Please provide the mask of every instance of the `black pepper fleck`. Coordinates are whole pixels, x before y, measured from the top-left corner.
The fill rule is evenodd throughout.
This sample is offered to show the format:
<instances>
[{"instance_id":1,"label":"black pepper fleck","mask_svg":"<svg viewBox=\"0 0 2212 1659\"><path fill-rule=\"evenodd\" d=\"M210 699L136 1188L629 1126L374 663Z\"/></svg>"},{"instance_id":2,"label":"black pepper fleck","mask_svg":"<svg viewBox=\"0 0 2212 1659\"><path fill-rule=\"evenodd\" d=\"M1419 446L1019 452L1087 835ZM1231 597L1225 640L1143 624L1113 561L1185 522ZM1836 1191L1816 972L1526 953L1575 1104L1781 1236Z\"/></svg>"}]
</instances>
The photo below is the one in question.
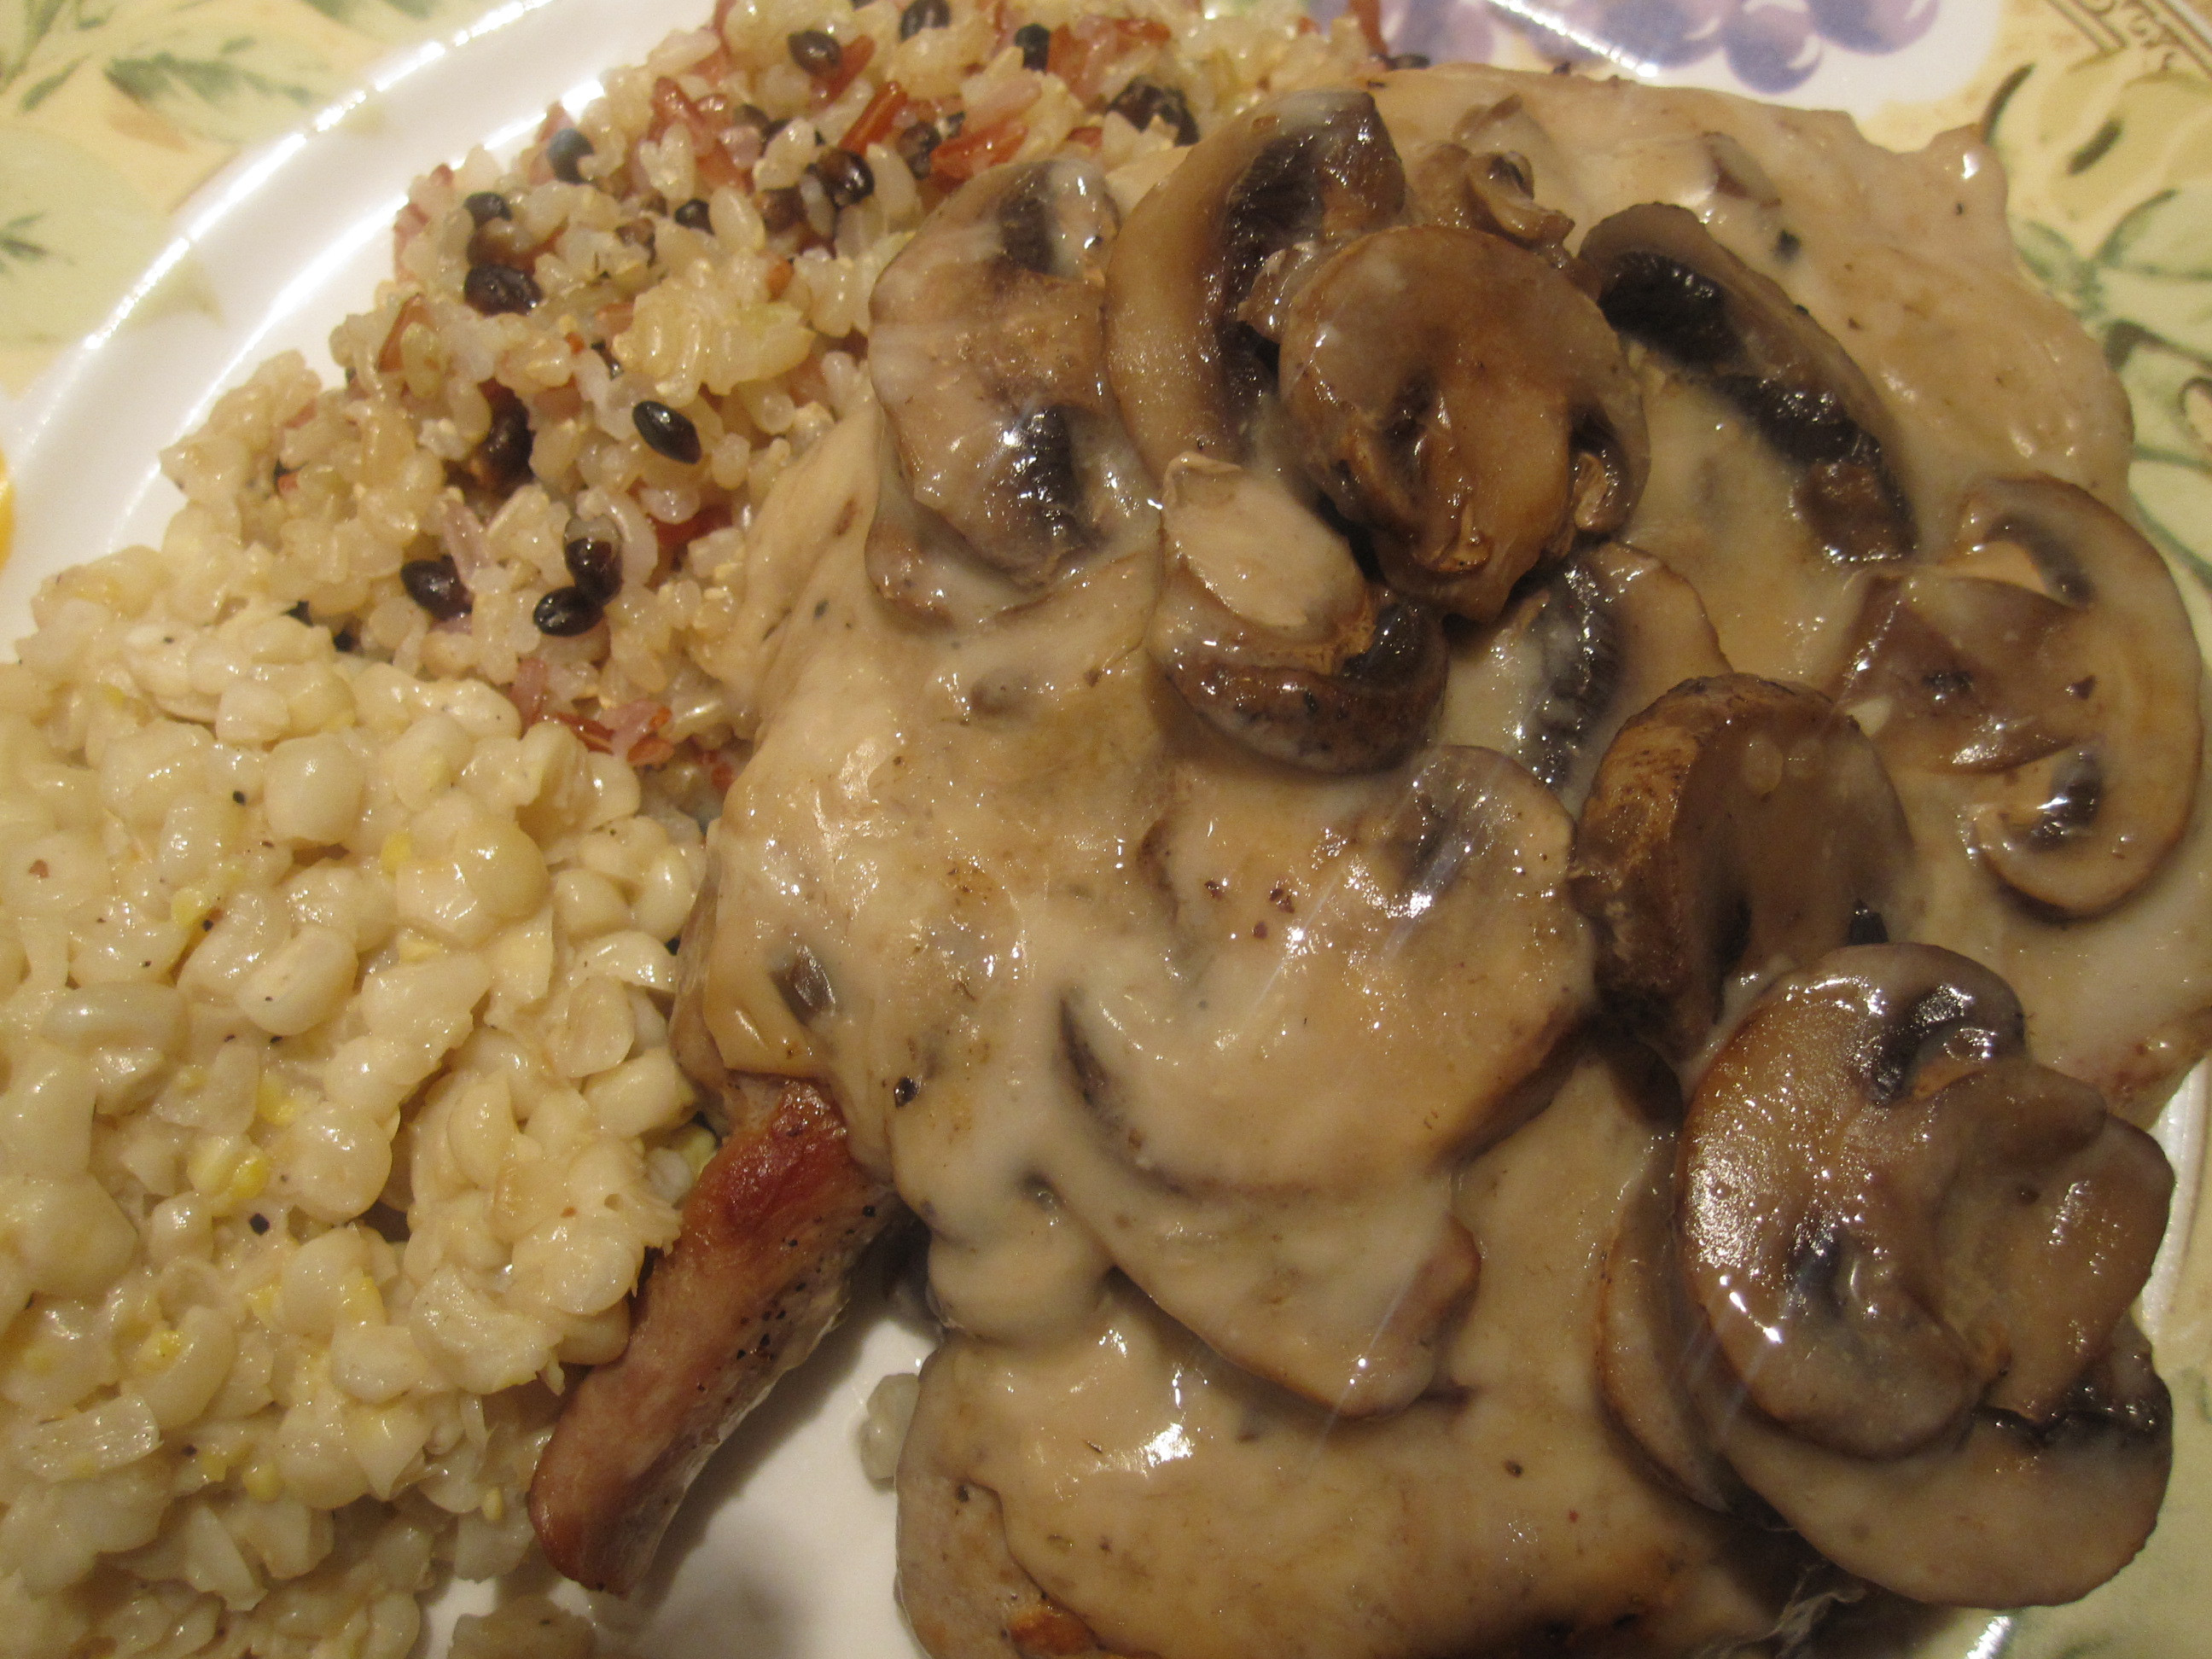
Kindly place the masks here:
<instances>
[{"instance_id":1,"label":"black pepper fleck","mask_svg":"<svg viewBox=\"0 0 2212 1659\"><path fill-rule=\"evenodd\" d=\"M703 452L696 426L686 416L654 399L644 399L635 405L632 417L637 432L647 446L667 458L687 465L699 462Z\"/></svg>"},{"instance_id":2,"label":"black pepper fleck","mask_svg":"<svg viewBox=\"0 0 2212 1659\"><path fill-rule=\"evenodd\" d=\"M1023 68L1042 73L1048 67L1052 32L1043 25L1032 22L1016 29L1012 41L1021 53Z\"/></svg>"},{"instance_id":3,"label":"black pepper fleck","mask_svg":"<svg viewBox=\"0 0 2212 1659\"><path fill-rule=\"evenodd\" d=\"M270 1223L267 1216L256 1212L248 1217L248 1226L257 1235L265 1235L270 1229Z\"/></svg>"},{"instance_id":4,"label":"black pepper fleck","mask_svg":"<svg viewBox=\"0 0 2212 1659\"><path fill-rule=\"evenodd\" d=\"M901 14L899 33L901 40L910 39L925 29L947 27L952 19L948 0L911 0Z\"/></svg>"},{"instance_id":5,"label":"black pepper fleck","mask_svg":"<svg viewBox=\"0 0 2212 1659\"><path fill-rule=\"evenodd\" d=\"M463 205L474 224L480 226L492 219L507 220L512 218L512 208L505 197L495 191L485 191L475 192L465 198Z\"/></svg>"},{"instance_id":6,"label":"black pepper fleck","mask_svg":"<svg viewBox=\"0 0 2212 1659\"><path fill-rule=\"evenodd\" d=\"M409 597L436 621L450 620L469 613L472 607L472 597L448 554L432 558L410 561L401 565L401 582Z\"/></svg>"},{"instance_id":7,"label":"black pepper fleck","mask_svg":"<svg viewBox=\"0 0 2212 1659\"><path fill-rule=\"evenodd\" d=\"M232 799L234 804L242 805L246 804L246 798L243 791L234 790L232 793Z\"/></svg>"},{"instance_id":8,"label":"black pepper fleck","mask_svg":"<svg viewBox=\"0 0 2212 1659\"><path fill-rule=\"evenodd\" d=\"M694 230L707 231L711 229L711 216L709 204L704 198L694 198L678 206L672 216L676 223Z\"/></svg>"},{"instance_id":9,"label":"black pepper fleck","mask_svg":"<svg viewBox=\"0 0 2212 1659\"><path fill-rule=\"evenodd\" d=\"M895 1105L903 1107L910 1103L915 1097L918 1092L918 1085L915 1079L909 1077L900 1077L893 1085L892 1094Z\"/></svg>"}]
</instances>

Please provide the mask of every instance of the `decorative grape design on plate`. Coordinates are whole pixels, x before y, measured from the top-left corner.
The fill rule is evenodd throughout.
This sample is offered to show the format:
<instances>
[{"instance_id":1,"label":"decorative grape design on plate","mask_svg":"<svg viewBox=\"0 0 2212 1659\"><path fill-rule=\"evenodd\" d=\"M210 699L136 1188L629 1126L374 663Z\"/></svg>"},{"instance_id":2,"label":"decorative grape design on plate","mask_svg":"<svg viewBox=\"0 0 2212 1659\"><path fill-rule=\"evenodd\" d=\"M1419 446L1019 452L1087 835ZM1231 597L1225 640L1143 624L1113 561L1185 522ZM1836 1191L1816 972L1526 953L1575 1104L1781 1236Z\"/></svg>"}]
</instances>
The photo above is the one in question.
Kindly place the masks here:
<instances>
[{"instance_id":1,"label":"decorative grape design on plate","mask_svg":"<svg viewBox=\"0 0 2212 1659\"><path fill-rule=\"evenodd\" d=\"M1941 0L1519 0L1510 7L1470 0L1401 0L1383 9L1385 32L1396 47L1440 61L1489 57L1498 22L1521 29L1547 54L1571 62L1607 58L1641 71L1678 70L1721 52L1734 77L1750 91L1770 95L1789 92L1810 77L1830 46L1860 54L1891 54L1920 40L1934 21Z\"/></svg>"}]
</instances>

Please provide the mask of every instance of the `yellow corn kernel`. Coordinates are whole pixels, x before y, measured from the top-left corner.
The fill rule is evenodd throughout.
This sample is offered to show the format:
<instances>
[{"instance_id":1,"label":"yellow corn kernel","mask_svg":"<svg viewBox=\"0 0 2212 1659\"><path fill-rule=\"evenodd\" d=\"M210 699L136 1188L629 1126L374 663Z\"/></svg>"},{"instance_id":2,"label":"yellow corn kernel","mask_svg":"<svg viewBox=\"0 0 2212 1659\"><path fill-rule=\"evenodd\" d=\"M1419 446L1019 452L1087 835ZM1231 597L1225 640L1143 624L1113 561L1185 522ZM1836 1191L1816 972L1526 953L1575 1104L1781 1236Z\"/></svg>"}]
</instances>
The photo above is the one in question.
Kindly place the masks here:
<instances>
[{"instance_id":1,"label":"yellow corn kernel","mask_svg":"<svg viewBox=\"0 0 2212 1659\"><path fill-rule=\"evenodd\" d=\"M246 1151L246 1144L237 1136L202 1137L195 1142L186 1159L186 1176L195 1191L210 1196L227 1187Z\"/></svg>"},{"instance_id":2,"label":"yellow corn kernel","mask_svg":"<svg viewBox=\"0 0 2212 1659\"><path fill-rule=\"evenodd\" d=\"M386 1316L380 1293L372 1278L365 1271L355 1274L339 1292L338 1304L341 1316L347 1322L356 1324L381 1323Z\"/></svg>"},{"instance_id":3,"label":"yellow corn kernel","mask_svg":"<svg viewBox=\"0 0 2212 1659\"><path fill-rule=\"evenodd\" d=\"M412 854L411 838L404 830L395 832L386 837L380 850L380 862L383 871L387 876L396 877L400 868Z\"/></svg>"},{"instance_id":4,"label":"yellow corn kernel","mask_svg":"<svg viewBox=\"0 0 2212 1659\"><path fill-rule=\"evenodd\" d=\"M417 963L446 955L444 949L434 941L411 931L402 931L398 936L396 945L398 955L403 963Z\"/></svg>"},{"instance_id":5,"label":"yellow corn kernel","mask_svg":"<svg viewBox=\"0 0 2212 1659\"><path fill-rule=\"evenodd\" d=\"M203 1445L195 1447L190 1463L192 1470L204 1484L212 1485L226 1480L231 1466L231 1457L218 1449Z\"/></svg>"},{"instance_id":6,"label":"yellow corn kernel","mask_svg":"<svg viewBox=\"0 0 2212 1659\"><path fill-rule=\"evenodd\" d=\"M179 890L172 899L171 917L173 925L180 929L192 929L211 914L218 902L219 894L213 890L198 887L187 887Z\"/></svg>"},{"instance_id":7,"label":"yellow corn kernel","mask_svg":"<svg viewBox=\"0 0 2212 1659\"><path fill-rule=\"evenodd\" d=\"M247 1495L257 1502L271 1503L283 1495L283 1483L281 1473L274 1460L265 1456L257 1457L243 1472L240 1480Z\"/></svg>"},{"instance_id":8,"label":"yellow corn kernel","mask_svg":"<svg viewBox=\"0 0 2212 1659\"><path fill-rule=\"evenodd\" d=\"M280 1293L280 1285L272 1281L246 1292L244 1298L258 1319L265 1326L273 1327L276 1322L276 1310Z\"/></svg>"},{"instance_id":9,"label":"yellow corn kernel","mask_svg":"<svg viewBox=\"0 0 2212 1659\"><path fill-rule=\"evenodd\" d=\"M683 1158L696 1180L718 1149L719 1143L715 1136L703 1123L695 1120L674 1132L666 1144Z\"/></svg>"},{"instance_id":10,"label":"yellow corn kernel","mask_svg":"<svg viewBox=\"0 0 2212 1659\"><path fill-rule=\"evenodd\" d=\"M497 1526L503 1521L507 1508L504 1489L495 1486L486 1492L480 1506L481 1512L485 1521Z\"/></svg>"},{"instance_id":11,"label":"yellow corn kernel","mask_svg":"<svg viewBox=\"0 0 2212 1659\"><path fill-rule=\"evenodd\" d=\"M182 1334L173 1328L163 1327L150 1334L138 1345L132 1356L132 1368L141 1375L165 1370L184 1352L185 1343Z\"/></svg>"},{"instance_id":12,"label":"yellow corn kernel","mask_svg":"<svg viewBox=\"0 0 2212 1659\"><path fill-rule=\"evenodd\" d=\"M278 1078L265 1072L259 1079L257 1091L256 1111L261 1119L277 1127L286 1127L298 1116L302 1106L301 1097L286 1088Z\"/></svg>"},{"instance_id":13,"label":"yellow corn kernel","mask_svg":"<svg viewBox=\"0 0 2212 1659\"><path fill-rule=\"evenodd\" d=\"M218 1208L222 1213L231 1213L250 1204L265 1190L272 1170L271 1162L265 1153L255 1148L240 1160L225 1189L218 1196Z\"/></svg>"},{"instance_id":14,"label":"yellow corn kernel","mask_svg":"<svg viewBox=\"0 0 2212 1659\"><path fill-rule=\"evenodd\" d=\"M230 1214L258 1197L266 1186L272 1169L266 1155L240 1136L205 1137L197 1142L186 1160L186 1176L195 1191L209 1198L216 1214Z\"/></svg>"}]
</instances>

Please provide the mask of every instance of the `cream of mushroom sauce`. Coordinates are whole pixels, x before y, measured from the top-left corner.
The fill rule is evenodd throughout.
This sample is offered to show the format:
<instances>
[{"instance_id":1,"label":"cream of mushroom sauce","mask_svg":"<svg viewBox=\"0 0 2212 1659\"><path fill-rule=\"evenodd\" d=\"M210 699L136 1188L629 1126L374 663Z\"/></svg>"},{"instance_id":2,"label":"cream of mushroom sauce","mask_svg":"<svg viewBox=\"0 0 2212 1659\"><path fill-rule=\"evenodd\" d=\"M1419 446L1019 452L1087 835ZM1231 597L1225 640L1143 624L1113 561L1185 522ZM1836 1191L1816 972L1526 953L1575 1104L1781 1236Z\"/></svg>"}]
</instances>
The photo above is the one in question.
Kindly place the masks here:
<instances>
[{"instance_id":1,"label":"cream of mushroom sauce","mask_svg":"<svg viewBox=\"0 0 2212 1659\"><path fill-rule=\"evenodd\" d=\"M885 1169L933 1229L932 1285L957 1338L925 1398L929 1468L999 1493L1014 1559L1119 1651L1344 1655L1471 1648L1538 1621L1574 1630L1639 1609L1675 1647L1759 1636L1797 1565L1785 1549L1661 1490L1604 1425L1589 1376L1591 1301L1617 1206L1657 1139L1649 1089L1571 1038L1594 1010L1589 939L1563 890L1572 823L1549 792L1503 763L1437 778L1430 751L1381 775L1322 779L1243 755L1188 718L1144 649L1161 569L1157 544L1080 569L1033 602L979 627L917 627L879 600L862 561L878 487L873 416L833 434L805 464L808 532L763 525L747 574L761 626L758 747L727 803L704 1007L727 1065L831 1083L864 1163ZM1449 135L1465 112L1518 95L1511 135L1541 201L1587 226L1635 203L1679 203L1814 316L1881 390L1902 441L1897 464L1929 544L1940 544L1976 479L2043 471L2124 505L2128 416L2094 345L2016 275L1992 157L1965 135L1904 158L1865 145L1844 118L1768 109L1711 94L1449 69L1387 76L1375 96L1402 155ZM1988 963L2020 990L2039 1057L2097 1084L2118 1107L2154 1101L2205 1041L2200 1010L2212 1001L2212 860L2203 813L2150 886L2106 917L2060 927L2006 902L1935 803L1902 783L1926 872L1922 915L1893 924ZM1652 476L1625 538L1694 587L1730 667L1833 688L1868 577L1823 557L1792 514L1784 469L1720 398L1634 350L1651 434ZM1503 626L1460 633L1440 742L1513 746L1534 674ZM1200 1559L1224 1535L1254 1540L1233 1563ZM1437 1317L1475 1286L1464 1321Z\"/></svg>"}]
</instances>

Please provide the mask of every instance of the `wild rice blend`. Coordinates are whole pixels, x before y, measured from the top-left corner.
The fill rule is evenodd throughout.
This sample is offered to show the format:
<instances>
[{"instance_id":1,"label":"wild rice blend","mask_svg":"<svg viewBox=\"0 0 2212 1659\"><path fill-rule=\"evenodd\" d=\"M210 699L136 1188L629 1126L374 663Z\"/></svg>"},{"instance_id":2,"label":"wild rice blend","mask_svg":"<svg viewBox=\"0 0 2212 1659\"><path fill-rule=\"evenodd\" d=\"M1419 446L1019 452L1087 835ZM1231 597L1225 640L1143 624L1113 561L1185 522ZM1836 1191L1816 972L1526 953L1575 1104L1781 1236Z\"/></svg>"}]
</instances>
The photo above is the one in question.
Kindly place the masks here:
<instances>
[{"instance_id":1,"label":"wild rice blend","mask_svg":"<svg viewBox=\"0 0 2212 1659\"><path fill-rule=\"evenodd\" d=\"M933 203L984 166L1063 152L1137 170L1266 92L1343 79L1367 54L1350 24L1322 33L1281 0L1211 19L1153 0L1110 14L945 0L757 0L668 41L573 123L562 112L511 165L481 153L419 180L396 228L396 279L331 338L344 384L329 390L295 356L269 363L164 460L188 499L163 540L69 572L46 587L20 664L0 670L0 1654L404 1656L418 1636L418 1596L445 1574L499 1574L531 1546L523 1496L566 1373L621 1351L629 1294L714 1143L665 1042L674 942L704 869L701 829L745 753L763 642L780 620L778 568L808 532L803 457L872 396L864 363L872 283ZM463 1630L461 1651L587 1651L589 1632L501 1619Z\"/></svg>"}]
</instances>

